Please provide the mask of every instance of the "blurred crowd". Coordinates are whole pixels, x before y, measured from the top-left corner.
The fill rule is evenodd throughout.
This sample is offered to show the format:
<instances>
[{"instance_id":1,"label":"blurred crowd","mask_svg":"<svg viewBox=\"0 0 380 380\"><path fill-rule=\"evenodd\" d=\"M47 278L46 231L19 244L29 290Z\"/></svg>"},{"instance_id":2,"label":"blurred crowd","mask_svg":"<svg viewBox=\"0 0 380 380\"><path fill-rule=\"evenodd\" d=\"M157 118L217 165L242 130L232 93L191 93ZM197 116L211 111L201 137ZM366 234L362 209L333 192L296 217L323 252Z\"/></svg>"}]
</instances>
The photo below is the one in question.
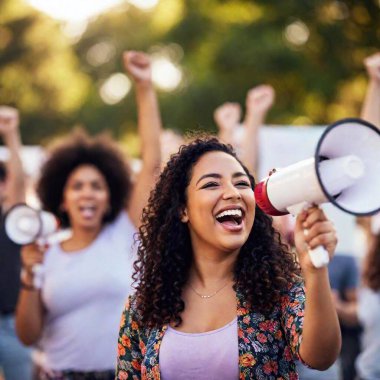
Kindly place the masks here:
<instances>
[{"instance_id":1,"label":"blurred crowd","mask_svg":"<svg viewBox=\"0 0 380 380\"><path fill-rule=\"evenodd\" d=\"M18 110L6 105L0 106L0 134L9 153L7 161L0 163L0 375L4 380L55 379L113 379L115 374L117 335L121 312L133 285L132 271L136 253L135 234L141 224L141 215L155 182L170 156L177 151L188 139L176 131L163 128L157 98L152 83L150 57L143 52L129 51L122 56L125 70L134 82L138 115L138 132L141 144L141 158L137 166L124 156L117 144L107 135L91 137L83 130L77 130L49 150L34 186L41 208L55 215L62 229L69 229L70 233L65 240L51 243L40 241L21 246L10 240L5 230L5 220L8 212L17 205L26 201L26 179L21 158L22 143L19 130L20 116ZM380 380L380 214L372 216L357 218L357 227L365 235L367 252L363 252L361 260L346 252L337 252L328 267L333 299L339 319L342 336L342 349L338 360L326 371L312 370L299 361L297 368L301 380L325 379L330 380ZM257 177L260 154L260 129L265 127L267 116L275 102L275 89L267 83L248 90L244 106L229 100L215 109L214 116L220 140L233 146L240 159L253 175ZM363 61L368 74L368 86L360 117L380 129L380 52ZM273 223L287 245L294 248L293 223L289 216L273 217Z\"/></svg>"}]
</instances>

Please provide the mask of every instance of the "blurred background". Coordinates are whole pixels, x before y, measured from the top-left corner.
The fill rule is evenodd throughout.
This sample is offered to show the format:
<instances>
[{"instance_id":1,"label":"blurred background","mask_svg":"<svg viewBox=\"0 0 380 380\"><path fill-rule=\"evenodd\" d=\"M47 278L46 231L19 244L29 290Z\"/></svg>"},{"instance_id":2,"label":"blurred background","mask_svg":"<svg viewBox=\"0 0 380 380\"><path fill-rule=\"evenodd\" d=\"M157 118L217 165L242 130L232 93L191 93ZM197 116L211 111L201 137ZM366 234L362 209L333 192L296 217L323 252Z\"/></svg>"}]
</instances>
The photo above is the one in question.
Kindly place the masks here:
<instances>
[{"instance_id":1,"label":"blurred background","mask_svg":"<svg viewBox=\"0 0 380 380\"><path fill-rule=\"evenodd\" d=\"M0 0L0 103L19 107L22 116L21 129L24 144L44 144L80 124L92 133L107 129L121 142L127 145L132 155L136 153L136 116L132 84L122 69L121 54L125 49L145 50L153 56L153 71L165 127L183 131L198 129L216 131L212 116L214 109L224 101L237 101L243 104L247 90L253 86L262 83L271 84L277 92L276 102L266 121L271 124L300 125L326 124L342 117L358 116L367 82L363 59L379 49L380 29L380 0L353 1L311 0L282 2L267 0L67 0L63 1L41 0Z\"/></svg>"}]
</instances>

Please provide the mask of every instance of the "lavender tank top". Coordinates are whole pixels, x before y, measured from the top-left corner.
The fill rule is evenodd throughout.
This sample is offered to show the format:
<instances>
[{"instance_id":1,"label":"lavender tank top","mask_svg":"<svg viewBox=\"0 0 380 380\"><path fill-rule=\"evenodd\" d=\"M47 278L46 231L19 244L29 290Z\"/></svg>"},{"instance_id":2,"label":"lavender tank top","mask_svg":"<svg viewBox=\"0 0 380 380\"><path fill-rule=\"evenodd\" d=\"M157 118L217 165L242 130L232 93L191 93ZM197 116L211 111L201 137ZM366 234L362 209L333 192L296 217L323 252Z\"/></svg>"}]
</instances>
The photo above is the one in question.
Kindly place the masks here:
<instances>
[{"instance_id":1,"label":"lavender tank top","mask_svg":"<svg viewBox=\"0 0 380 380\"><path fill-rule=\"evenodd\" d=\"M177 331L169 326L165 333L160 347L159 356L159 361L161 376L162 380L239 380L239 369L238 336L237 317L234 320L221 328L203 333L185 333Z\"/></svg>"}]
</instances>

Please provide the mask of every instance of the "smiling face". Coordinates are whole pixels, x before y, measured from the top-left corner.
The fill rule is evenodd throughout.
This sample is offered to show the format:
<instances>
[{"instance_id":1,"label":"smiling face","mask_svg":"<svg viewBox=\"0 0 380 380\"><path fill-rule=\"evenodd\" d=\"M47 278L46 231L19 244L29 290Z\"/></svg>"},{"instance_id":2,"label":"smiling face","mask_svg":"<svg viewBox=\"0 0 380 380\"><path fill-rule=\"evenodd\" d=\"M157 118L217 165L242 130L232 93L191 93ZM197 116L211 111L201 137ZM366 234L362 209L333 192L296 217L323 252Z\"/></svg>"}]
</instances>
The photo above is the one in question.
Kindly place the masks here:
<instances>
[{"instance_id":1,"label":"smiling face","mask_svg":"<svg viewBox=\"0 0 380 380\"><path fill-rule=\"evenodd\" d=\"M247 240L253 225L255 212L255 201L249 178L240 164L234 157L224 152L216 151L204 154L193 167L191 180L187 189L187 203L182 218L182 222L188 223L193 249L201 251L212 250L226 252L234 252L239 250Z\"/></svg>"},{"instance_id":2,"label":"smiling face","mask_svg":"<svg viewBox=\"0 0 380 380\"><path fill-rule=\"evenodd\" d=\"M91 165L82 165L74 169L68 178L63 193L63 198L62 209L68 214L71 225L73 229L78 228L85 229L96 230L101 228L103 219L110 206L109 203L109 189L105 178L97 168Z\"/></svg>"}]
</instances>

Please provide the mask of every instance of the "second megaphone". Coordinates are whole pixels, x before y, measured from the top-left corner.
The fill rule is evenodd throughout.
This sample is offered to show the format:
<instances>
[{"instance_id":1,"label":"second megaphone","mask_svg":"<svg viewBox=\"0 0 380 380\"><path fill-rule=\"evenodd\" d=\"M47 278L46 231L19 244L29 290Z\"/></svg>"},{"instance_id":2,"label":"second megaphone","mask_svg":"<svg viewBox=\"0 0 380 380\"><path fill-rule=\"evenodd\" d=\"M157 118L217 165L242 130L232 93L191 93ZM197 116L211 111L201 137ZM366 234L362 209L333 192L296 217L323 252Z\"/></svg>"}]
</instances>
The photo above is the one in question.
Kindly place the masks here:
<instances>
[{"instance_id":1,"label":"second megaphone","mask_svg":"<svg viewBox=\"0 0 380 380\"><path fill-rule=\"evenodd\" d=\"M40 240L44 240L57 231L59 226L57 218L52 214L48 212L40 210L37 210L25 204L16 205L7 212L5 220L5 230L8 237L14 242L21 245L29 244Z\"/></svg>"}]
</instances>

